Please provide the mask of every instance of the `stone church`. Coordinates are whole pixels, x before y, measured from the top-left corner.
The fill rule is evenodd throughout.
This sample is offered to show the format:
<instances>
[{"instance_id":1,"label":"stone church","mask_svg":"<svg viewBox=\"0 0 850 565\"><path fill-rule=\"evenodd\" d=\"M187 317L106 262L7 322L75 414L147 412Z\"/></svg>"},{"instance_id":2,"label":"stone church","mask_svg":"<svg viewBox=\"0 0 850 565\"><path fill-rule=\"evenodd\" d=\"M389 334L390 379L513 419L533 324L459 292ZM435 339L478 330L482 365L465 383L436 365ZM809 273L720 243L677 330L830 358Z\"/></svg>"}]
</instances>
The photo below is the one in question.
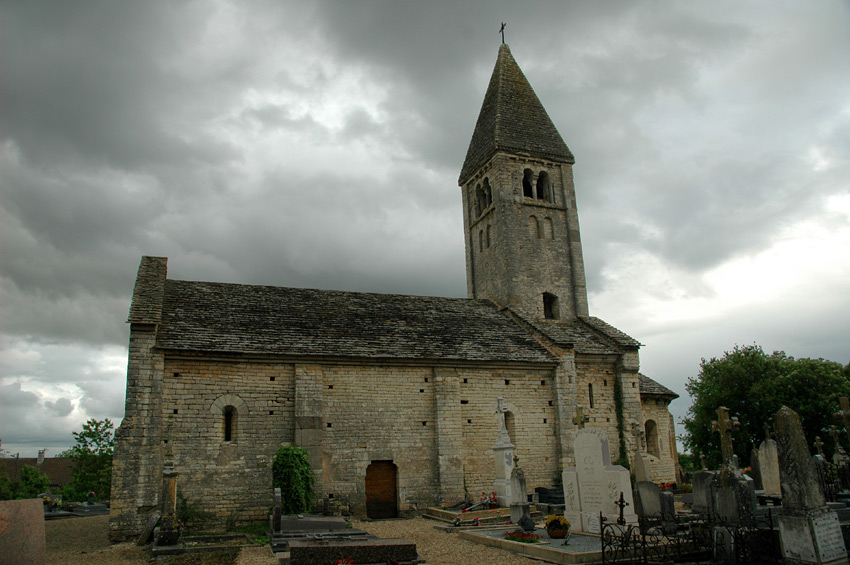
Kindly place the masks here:
<instances>
[{"instance_id":1,"label":"stone church","mask_svg":"<svg viewBox=\"0 0 850 565\"><path fill-rule=\"evenodd\" d=\"M319 502L325 509L375 517L405 515L432 505L450 504L494 490L493 446L500 434L494 407L501 396L506 426L531 488L559 483L562 468L572 465L577 406L590 418L587 425L607 431L614 462L647 453L658 481L675 481L677 465L673 420L667 406L677 394L639 373L639 342L589 313L573 174L574 158L506 45L501 46L459 178L463 205L468 298L409 296L175 280L168 278L166 257L142 257L129 312L130 335L125 417L116 433L110 525L113 540L138 535L151 513L161 508L163 467L166 451L174 460L180 494L222 523L265 520L272 504L271 463L279 446L298 445L310 454Z\"/></svg>"}]
</instances>

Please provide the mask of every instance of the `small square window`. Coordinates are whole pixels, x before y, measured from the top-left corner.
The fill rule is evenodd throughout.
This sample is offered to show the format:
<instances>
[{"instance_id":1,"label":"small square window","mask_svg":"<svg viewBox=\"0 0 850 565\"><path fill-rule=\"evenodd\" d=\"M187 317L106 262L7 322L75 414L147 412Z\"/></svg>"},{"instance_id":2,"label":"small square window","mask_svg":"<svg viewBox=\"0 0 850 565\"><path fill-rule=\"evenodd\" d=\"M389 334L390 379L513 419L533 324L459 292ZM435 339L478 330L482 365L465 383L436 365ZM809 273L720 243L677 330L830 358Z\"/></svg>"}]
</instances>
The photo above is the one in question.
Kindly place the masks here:
<instances>
[{"instance_id":1,"label":"small square window","mask_svg":"<svg viewBox=\"0 0 850 565\"><path fill-rule=\"evenodd\" d=\"M427 422L426 421L422 421L422 426L426 426L427 424Z\"/></svg>"},{"instance_id":2,"label":"small square window","mask_svg":"<svg viewBox=\"0 0 850 565\"><path fill-rule=\"evenodd\" d=\"M541 380L540 383L541 386L545 386L546 385L546 381L545 380Z\"/></svg>"},{"instance_id":3,"label":"small square window","mask_svg":"<svg viewBox=\"0 0 850 565\"><path fill-rule=\"evenodd\" d=\"M466 378L464 378L463 381L464 384L468 383L468 379Z\"/></svg>"},{"instance_id":4,"label":"small square window","mask_svg":"<svg viewBox=\"0 0 850 565\"><path fill-rule=\"evenodd\" d=\"M178 409L173 409L172 412L174 414L178 414Z\"/></svg>"},{"instance_id":5,"label":"small square window","mask_svg":"<svg viewBox=\"0 0 850 565\"><path fill-rule=\"evenodd\" d=\"M332 423L328 422L326 425L327 428L332 428Z\"/></svg>"},{"instance_id":6,"label":"small square window","mask_svg":"<svg viewBox=\"0 0 850 565\"><path fill-rule=\"evenodd\" d=\"M462 405L466 405L468 404L468 400L461 400L460 403Z\"/></svg>"},{"instance_id":7,"label":"small square window","mask_svg":"<svg viewBox=\"0 0 850 565\"><path fill-rule=\"evenodd\" d=\"M270 410L269 413L269 415L274 415L274 411L272 410Z\"/></svg>"},{"instance_id":8,"label":"small square window","mask_svg":"<svg viewBox=\"0 0 850 565\"><path fill-rule=\"evenodd\" d=\"M468 424L471 424L472 422L471 418L470 420L469 418L467 421Z\"/></svg>"},{"instance_id":9,"label":"small square window","mask_svg":"<svg viewBox=\"0 0 850 565\"><path fill-rule=\"evenodd\" d=\"M510 385L510 381L509 379L505 379L504 382L505 385Z\"/></svg>"},{"instance_id":10,"label":"small square window","mask_svg":"<svg viewBox=\"0 0 850 565\"><path fill-rule=\"evenodd\" d=\"M173 377L178 378L180 377L180 373L178 372L174 372L173 375Z\"/></svg>"},{"instance_id":11,"label":"small square window","mask_svg":"<svg viewBox=\"0 0 850 565\"><path fill-rule=\"evenodd\" d=\"M335 498L333 493L329 493L331 494L328 494L328 498L331 499Z\"/></svg>"},{"instance_id":12,"label":"small square window","mask_svg":"<svg viewBox=\"0 0 850 565\"><path fill-rule=\"evenodd\" d=\"M547 419L545 417L543 420L544 425L545 424L547 423Z\"/></svg>"},{"instance_id":13,"label":"small square window","mask_svg":"<svg viewBox=\"0 0 850 565\"><path fill-rule=\"evenodd\" d=\"M425 383L429 382L429 378L427 377L425 377L424 380L424 382L427 382Z\"/></svg>"},{"instance_id":14,"label":"small square window","mask_svg":"<svg viewBox=\"0 0 850 565\"><path fill-rule=\"evenodd\" d=\"M275 377L274 376L270 376L269 379L269 381L275 381Z\"/></svg>"},{"instance_id":15,"label":"small square window","mask_svg":"<svg viewBox=\"0 0 850 565\"><path fill-rule=\"evenodd\" d=\"M553 401L549 400L551 401L548 401L548 405L551 406L553 406Z\"/></svg>"},{"instance_id":16,"label":"small square window","mask_svg":"<svg viewBox=\"0 0 850 565\"><path fill-rule=\"evenodd\" d=\"M607 379L603 379L603 386L607 386Z\"/></svg>"},{"instance_id":17,"label":"small square window","mask_svg":"<svg viewBox=\"0 0 850 565\"><path fill-rule=\"evenodd\" d=\"M420 394L421 393L424 393L424 389L419 389Z\"/></svg>"},{"instance_id":18,"label":"small square window","mask_svg":"<svg viewBox=\"0 0 850 565\"><path fill-rule=\"evenodd\" d=\"M328 385L328 389L330 390L334 388L334 386L332 385Z\"/></svg>"}]
</instances>

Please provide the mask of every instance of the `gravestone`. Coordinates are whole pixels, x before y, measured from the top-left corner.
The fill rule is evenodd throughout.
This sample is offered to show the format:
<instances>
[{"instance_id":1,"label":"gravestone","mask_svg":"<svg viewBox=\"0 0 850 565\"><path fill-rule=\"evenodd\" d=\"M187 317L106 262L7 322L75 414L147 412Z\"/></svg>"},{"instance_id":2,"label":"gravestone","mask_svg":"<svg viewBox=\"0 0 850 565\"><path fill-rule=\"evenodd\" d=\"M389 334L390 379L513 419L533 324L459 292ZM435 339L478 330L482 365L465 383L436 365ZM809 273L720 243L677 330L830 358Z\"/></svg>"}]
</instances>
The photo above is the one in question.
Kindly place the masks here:
<instances>
[{"instance_id":1,"label":"gravestone","mask_svg":"<svg viewBox=\"0 0 850 565\"><path fill-rule=\"evenodd\" d=\"M272 532L281 532L281 527L282 501L281 488L277 486L274 490L274 507L272 519Z\"/></svg>"},{"instance_id":2,"label":"gravestone","mask_svg":"<svg viewBox=\"0 0 850 565\"><path fill-rule=\"evenodd\" d=\"M751 451L751 455L750 459L751 463L751 471L750 475L753 479L755 487L755 489L760 491L763 490L763 485L761 475L760 465L758 457L758 448L754 445Z\"/></svg>"},{"instance_id":3,"label":"gravestone","mask_svg":"<svg viewBox=\"0 0 850 565\"><path fill-rule=\"evenodd\" d=\"M416 544L412 540L401 538L392 538L388 539L293 539L288 543L289 557L289 564L294 565L312 565L322 563L380 563L403 562L418 562L419 557L416 548ZM342 561L346 559L351 561Z\"/></svg>"},{"instance_id":4,"label":"gravestone","mask_svg":"<svg viewBox=\"0 0 850 565\"><path fill-rule=\"evenodd\" d=\"M654 482L654 478L651 463L648 456L642 453L636 453L634 460L633 469L636 482L641 482L645 481L650 482Z\"/></svg>"},{"instance_id":5,"label":"gravestone","mask_svg":"<svg viewBox=\"0 0 850 565\"><path fill-rule=\"evenodd\" d=\"M758 465L761 478L762 488L766 494L775 495L781 495L780 476L777 441L771 438L767 438L760 445L758 451Z\"/></svg>"},{"instance_id":6,"label":"gravestone","mask_svg":"<svg viewBox=\"0 0 850 565\"><path fill-rule=\"evenodd\" d=\"M709 491L711 496L710 513L730 524L752 523L755 515L756 501L754 484L751 478L741 473L733 447L732 434L740 425L737 417L732 417L728 408L720 406L717 410L718 420L712 422L712 430L720 434L721 439L722 465L711 481Z\"/></svg>"},{"instance_id":7,"label":"gravestone","mask_svg":"<svg viewBox=\"0 0 850 565\"><path fill-rule=\"evenodd\" d=\"M620 465L611 465L608 439L604 431L591 428L583 428L578 431L574 440L575 467L565 469L562 474L565 500L565 516L579 531L599 533L601 529L599 519L600 512L612 523L618 519L619 511L616 502L622 493L628 506L624 514L626 522L632 524L638 521L635 513L629 471Z\"/></svg>"},{"instance_id":8,"label":"gravestone","mask_svg":"<svg viewBox=\"0 0 850 565\"><path fill-rule=\"evenodd\" d=\"M693 501L691 509L693 513L704 514L709 514L711 510L711 485L713 481L715 473L711 471L704 470L693 474L692 480L692 487Z\"/></svg>"},{"instance_id":9,"label":"gravestone","mask_svg":"<svg viewBox=\"0 0 850 565\"><path fill-rule=\"evenodd\" d=\"M662 490L657 484L647 481L636 482L635 490L637 515L646 522L664 525L665 531L675 531L675 506L674 495L670 492Z\"/></svg>"},{"instance_id":10,"label":"gravestone","mask_svg":"<svg viewBox=\"0 0 850 565\"><path fill-rule=\"evenodd\" d=\"M495 463L495 473L494 490L499 507L510 507L512 499L511 490L511 474L513 470L515 450L515 446L512 442L506 427L505 414L508 410L504 403L503 397L498 397L495 412L499 421L499 433L497 442L493 447Z\"/></svg>"},{"instance_id":11,"label":"gravestone","mask_svg":"<svg viewBox=\"0 0 850 565\"><path fill-rule=\"evenodd\" d=\"M0 501L0 565L16 565L22 563L45 563L46 546L43 503L41 499Z\"/></svg>"},{"instance_id":12,"label":"gravestone","mask_svg":"<svg viewBox=\"0 0 850 565\"><path fill-rule=\"evenodd\" d=\"M827 507L805 438L799 416L788 407L784 407L776 414L776 429L783 501L781 514L778 518L783 554L786 559L802 563L829 563L845 561L847 555L837 515Z\"/></svg>"},{"instance_id":13,"label":"gravestone","mask_svg":"<svg viewBox=\"0 0 850 565\"><path fill-rule=\"evenodd\" d=\"M519 524L523 517L529 517L529 506L527 495L527 487L524 472L519 466L518 461L518 457L514 456L514 466L511 475L511 489L512 497L510 507L510 516L513 523Z\"/></svg>"}]
</instances>

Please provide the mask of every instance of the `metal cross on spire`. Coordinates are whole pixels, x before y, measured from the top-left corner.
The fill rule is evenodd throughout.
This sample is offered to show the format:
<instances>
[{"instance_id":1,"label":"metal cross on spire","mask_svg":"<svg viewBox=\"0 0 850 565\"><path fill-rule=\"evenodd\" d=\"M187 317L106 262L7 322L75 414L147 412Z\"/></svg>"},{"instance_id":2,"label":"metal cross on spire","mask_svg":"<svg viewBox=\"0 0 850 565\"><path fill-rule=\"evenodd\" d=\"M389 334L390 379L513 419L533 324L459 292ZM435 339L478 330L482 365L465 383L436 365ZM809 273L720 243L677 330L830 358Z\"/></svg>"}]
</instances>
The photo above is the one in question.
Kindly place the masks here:
<instances>
[{"instance_id":1,"label":"metal cross on spire","mask_svg":"<svg viewBox=\"0 0 850 565\"><path fill-rule=\"evenodd\" d=\"M502 21L499 33L501 34L502 42L503 45L505 43L504 32L506 25L506 23Z\"/></svg>"}]
</instances>

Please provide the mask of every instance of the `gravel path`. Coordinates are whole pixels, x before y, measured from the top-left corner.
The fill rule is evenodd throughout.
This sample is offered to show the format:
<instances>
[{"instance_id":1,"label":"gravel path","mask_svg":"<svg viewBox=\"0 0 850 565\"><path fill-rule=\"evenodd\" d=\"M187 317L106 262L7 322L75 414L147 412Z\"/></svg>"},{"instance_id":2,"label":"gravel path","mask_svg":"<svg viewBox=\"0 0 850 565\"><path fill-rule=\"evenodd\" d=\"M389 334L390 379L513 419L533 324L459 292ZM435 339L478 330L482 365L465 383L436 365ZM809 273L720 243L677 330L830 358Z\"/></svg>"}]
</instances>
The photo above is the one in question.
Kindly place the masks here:
<instances>
[{"instance_id":1,"label":"gravel path","mask_svg":"<svg viewBox=\"0 0 850 565\"><path fill-rule=\"evenodd\" d=\"M439 523L421 518L371 522L354 520L353 526L383 538L400 537L412 539L416 544L420 557L432 565L470 565L474 564L539 565L539 561L521 557L499 550L460 540L456 534L440 531L433 527ZM108 538L108 516L89 517L47 521L45 525L47 546L47 563L55 564L87 565L92 564L148 564L150 555L143 549L132 543L110 544ZM204 564L271 565L276 563L268 546L243 548L235 560L228 556L178 556L159 563L171 564L184 563Z\"/></svg>"}]
</instances>

